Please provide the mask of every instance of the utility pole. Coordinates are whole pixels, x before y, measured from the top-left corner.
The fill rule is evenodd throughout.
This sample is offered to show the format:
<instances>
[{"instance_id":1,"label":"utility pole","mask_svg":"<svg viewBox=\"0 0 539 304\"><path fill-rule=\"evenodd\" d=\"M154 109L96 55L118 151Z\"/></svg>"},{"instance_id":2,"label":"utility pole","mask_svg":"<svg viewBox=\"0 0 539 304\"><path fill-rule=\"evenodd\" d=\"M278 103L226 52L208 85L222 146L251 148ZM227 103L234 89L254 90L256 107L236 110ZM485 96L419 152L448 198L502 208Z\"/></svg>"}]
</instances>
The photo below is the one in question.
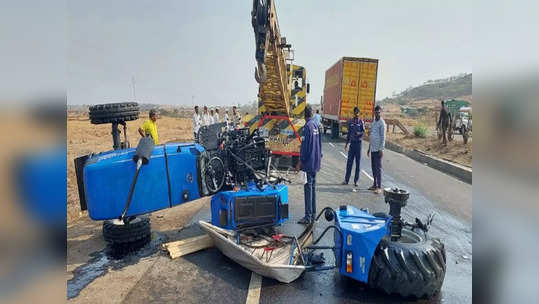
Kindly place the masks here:
<instances>
[{"instance_id":1,"label":"utility pole","mask_svg":"<svg viewBox=\"0 0 539 304\"><path fill-rule=\"evenodd\" d=\"M133 75L131 80L132 84L133 96L134 101L136 101L136 96L135 83L135 79Z\"/></svg>"}]
</instances>

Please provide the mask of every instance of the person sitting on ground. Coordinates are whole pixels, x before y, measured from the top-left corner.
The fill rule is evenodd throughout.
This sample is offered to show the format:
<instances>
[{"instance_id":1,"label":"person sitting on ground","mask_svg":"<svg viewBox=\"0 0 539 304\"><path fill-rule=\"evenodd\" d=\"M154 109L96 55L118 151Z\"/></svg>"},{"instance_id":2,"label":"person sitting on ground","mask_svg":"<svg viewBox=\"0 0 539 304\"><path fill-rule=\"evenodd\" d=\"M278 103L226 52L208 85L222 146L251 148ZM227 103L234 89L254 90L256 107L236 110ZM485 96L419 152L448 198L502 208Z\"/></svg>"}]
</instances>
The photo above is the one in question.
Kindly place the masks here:
<instances>
[{"instance_id":1,"label":"person sitting on ground","mask_svg":"<svg viewBox=\"0 0 539 304\"><path fill-rule=\"evenodd\" d=\"M153 140L155 145L157 145L159 141L158 140L158 134L157 129L156 122L158 118L158 111L154 109L151 109L149 113L149 119L147 119L144 123L138 130L139 134L143 137L147 136L151 136Z\"/></svg>"}]
</instances>

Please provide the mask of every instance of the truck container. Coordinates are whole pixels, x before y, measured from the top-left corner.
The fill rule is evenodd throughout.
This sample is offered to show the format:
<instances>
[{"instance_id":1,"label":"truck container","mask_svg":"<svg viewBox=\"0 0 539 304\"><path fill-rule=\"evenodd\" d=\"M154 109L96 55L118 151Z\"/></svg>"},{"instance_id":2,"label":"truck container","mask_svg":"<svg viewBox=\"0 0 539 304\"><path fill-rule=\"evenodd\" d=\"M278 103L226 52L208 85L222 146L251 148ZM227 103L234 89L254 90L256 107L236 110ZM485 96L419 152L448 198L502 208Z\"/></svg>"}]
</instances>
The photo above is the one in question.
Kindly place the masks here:
<instances>
[{"instance_id":1,"label":"truck container","mask_svg":"<svg viewBox=\"0 0 539 304\"><path fill-rule=\"evenodd\" d=\"M375 103L378 63L378 59L349 57L343 57L325 72L325 82L322 100L321 99L322 117L322 125L324 133L329 129L333 138L337 138L341 134L347 133L347 121L353 117L353 109L357 106L360 111L360 117L366 122L372 122Z\"/></svg>"}]
</instances>

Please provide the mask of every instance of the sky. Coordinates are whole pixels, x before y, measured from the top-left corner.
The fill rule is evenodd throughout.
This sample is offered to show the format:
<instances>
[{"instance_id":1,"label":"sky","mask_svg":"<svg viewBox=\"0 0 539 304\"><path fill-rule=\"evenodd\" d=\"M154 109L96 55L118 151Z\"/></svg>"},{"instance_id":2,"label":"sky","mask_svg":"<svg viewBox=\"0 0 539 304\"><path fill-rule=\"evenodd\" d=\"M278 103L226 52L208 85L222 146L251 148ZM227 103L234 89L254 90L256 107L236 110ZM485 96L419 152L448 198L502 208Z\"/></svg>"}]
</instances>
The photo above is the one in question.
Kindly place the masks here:
<instances>
[{"instance_id":1,"label":"sky","mask_svg":"<svg viewBox=\"0 0 539 304\"><path fill-rule=\"evenodd\" d=\"M196 1L165 0L161 1L69 1L67 8L67 104L91 104L134 100L145 103L183 105L208 105L223 106L248 103L256 100L258 85L254 78L255 57L253 32L250 19L252 1L245 0L223 1L202 0ZM378 58L379 62L377 90L377 100L428 80L472 72L472 9L468 1L360 1L352 0L330 1L280 1L275 2L281 32L295 51L295 63L306 68L311 90L308 103L319 103L323 90L325 71L342 56Z\"/></svg>"}]
</instances>

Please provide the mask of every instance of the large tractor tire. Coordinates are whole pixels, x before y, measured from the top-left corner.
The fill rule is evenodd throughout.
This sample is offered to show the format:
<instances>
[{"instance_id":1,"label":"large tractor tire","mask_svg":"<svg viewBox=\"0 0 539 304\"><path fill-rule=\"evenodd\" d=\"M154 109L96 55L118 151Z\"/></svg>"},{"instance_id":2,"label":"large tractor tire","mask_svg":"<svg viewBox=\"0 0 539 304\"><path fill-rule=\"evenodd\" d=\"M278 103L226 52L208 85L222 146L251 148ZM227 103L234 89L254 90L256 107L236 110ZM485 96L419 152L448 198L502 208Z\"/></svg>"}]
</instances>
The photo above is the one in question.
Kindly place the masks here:
<instances>
[{"instance_id":1,"label":"large tractor tire","mask_svg":"<svg viewBox=\"0 0 539 304\"><path fill-rule=\"evenodd\" d=\"M142 216L144 217L137 217L126 225L120 221L112 221L108 220L103 222L103 235L105 240L109 245L113 255L120 256L144 247L151 239L151 229L149 217Z\"/></svg>"},{"instance_id":2,"label":"large tractor tire","mask_svg":"<svg viewBox=\"0 0 539 304\"><path fill-rule=\"evenodd\" d=\"M437 239L428 239L408 229L403 229L401 239L396 242L391 241L389 237L384 237L376 249L370 268L369 274L368 285L373 288L381 290L389 294L397 294L404 297L414 297L419 298L432 296L440 291L446 272L446 257L444 245Z\"/></svg>"},{"instance_id":3,"label":"large tractor tire","mask_svg":"<svg viewBox=\"0 0 539 304\"><path fill-rule=\"evenodd\" d=\"M335 122L332 122L331 127L331 138L336 139L339 137L339 124Z\"/></svg>"},{"instance_id":4,"label":"large tractor tire","mask_svg":"<svg viewBox=\"0 0 539 304\"><path fill-rule=\"evenodd\" d=\"M92 124L119 123L127 121L138 120L140 111L138 103L134 102L125 102L121 103L115 103L95 105L89 107L89 117Z\"/></svg>"}]
</instances>

